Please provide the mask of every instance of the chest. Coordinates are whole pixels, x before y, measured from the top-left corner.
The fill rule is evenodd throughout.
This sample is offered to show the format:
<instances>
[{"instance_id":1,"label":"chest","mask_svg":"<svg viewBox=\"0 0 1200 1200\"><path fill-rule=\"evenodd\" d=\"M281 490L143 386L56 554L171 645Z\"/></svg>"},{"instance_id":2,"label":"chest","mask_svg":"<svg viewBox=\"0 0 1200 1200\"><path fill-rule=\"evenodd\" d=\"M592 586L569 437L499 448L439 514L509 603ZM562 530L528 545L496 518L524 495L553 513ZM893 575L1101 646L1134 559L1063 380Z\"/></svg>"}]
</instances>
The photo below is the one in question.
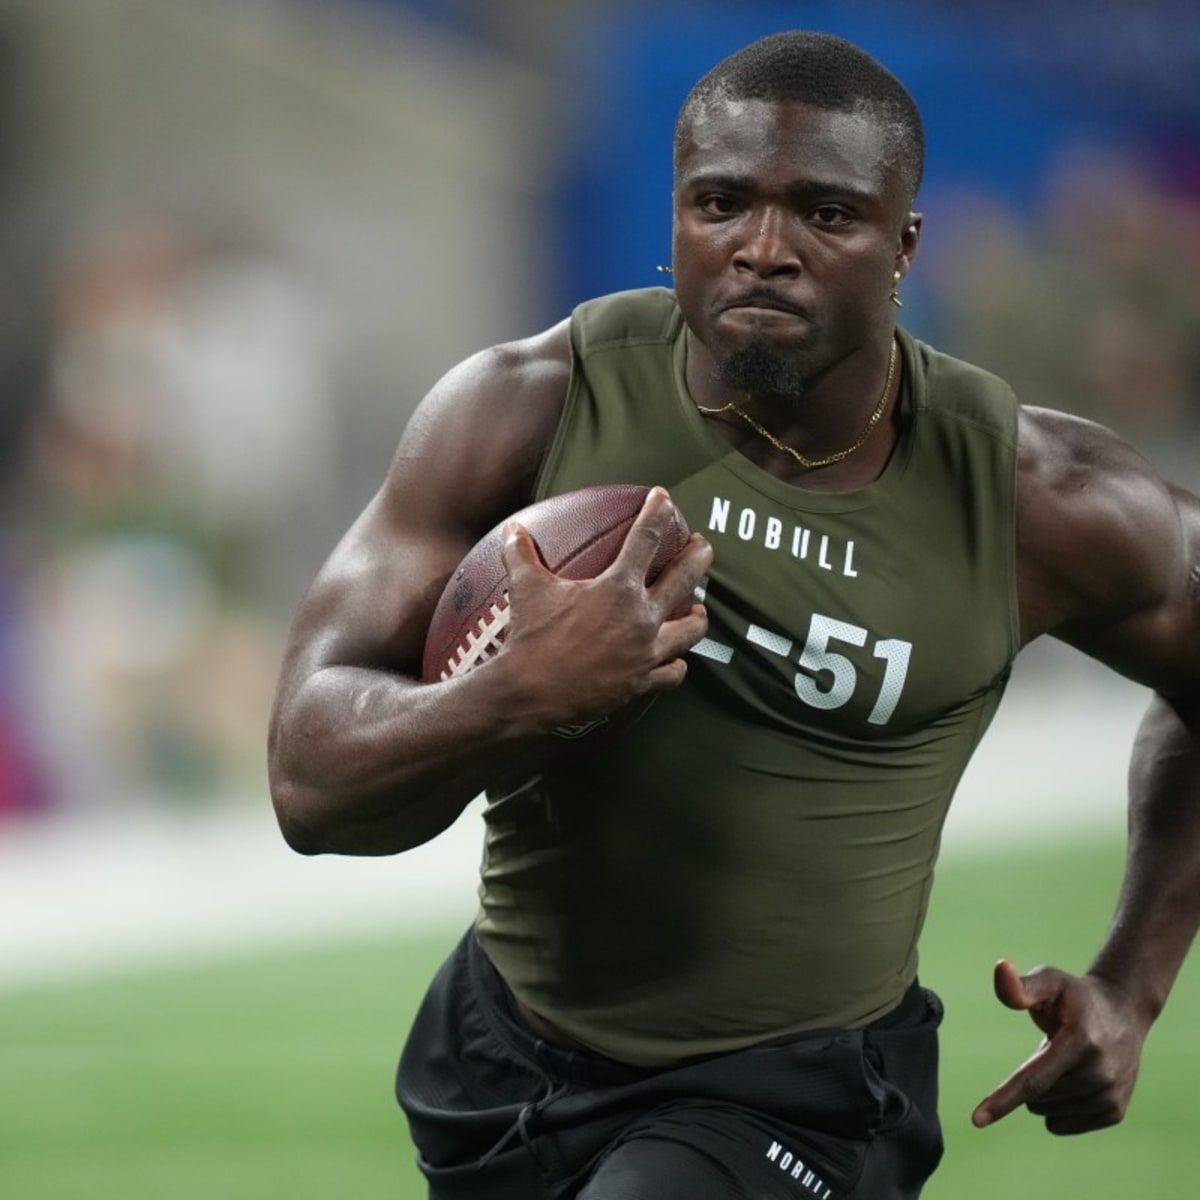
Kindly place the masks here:
<instances>
[{"instance_id":1,"label":"chest","mask_svg":"<svg viewBox=\"0 0 1200 1200\"><path fill-rule=\"evenodd\" d=\"M694 670L704 683L785 726L859 738L883 737L929 724L990 688L1007 669L1011 654L1011 610L1007 572L1011 530L987 520L976 505L950 491L940 497L923 490L918 507L899 502L838 511L805 511L745 488L719 471L707 471L678 482L671 491L693 529L703 532L714 546L714 564L700 591L710 617L709 636L692 651Z\"/></svg>"}]
</instances>

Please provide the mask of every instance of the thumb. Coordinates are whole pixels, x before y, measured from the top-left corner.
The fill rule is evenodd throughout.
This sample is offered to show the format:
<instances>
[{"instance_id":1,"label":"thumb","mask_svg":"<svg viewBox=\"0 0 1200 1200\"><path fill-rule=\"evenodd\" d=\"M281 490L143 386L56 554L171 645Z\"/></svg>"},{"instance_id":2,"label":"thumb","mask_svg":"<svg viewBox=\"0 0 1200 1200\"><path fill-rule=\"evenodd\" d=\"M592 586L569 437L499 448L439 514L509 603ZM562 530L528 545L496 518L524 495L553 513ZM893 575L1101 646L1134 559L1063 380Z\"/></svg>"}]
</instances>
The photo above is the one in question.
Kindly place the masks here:
<instances>
[{"instance_id":1,"label":"thumb","mask_svg":"<svg viewBox=\"0 0 1200 1200\"><path fill-rule=\"evenodd\" d=\"M1029 1012L1032 1019L1043 1033L1052 1033L1059 1026L1058 1010L1064 987L1064 978L1061 972L1045 967L1038 968L1026 975L1021 975L1011 961L1002 959L995 964L993 981L995 993L1000 1002L1010 1009Z\"/></svg>"},{"instance_id":2,"label":"thumb","mask_svg":"<svg viewBox=\"0 0 1200 1200\"><path fill-rule=\"evenodd\" d=\"M995 964L993 979L995 993L998 999L1007 1007L1014 1010L1029 1010L1036 1002L1026 989L1025 981L1010 960L1002 959Z\"/></svg>"},{"instance_id":3,"label":"thumb","mask_svg":"<svg viewBox=\"0 0 1200 1200\"><path fill-rule=\"evenodd\" d=\"M529 530L518 521L510 521L504 525L501 531L500 558L510 580L522 574L532 572L549 576L551 574L542 561L539 550Z\"/></svg>"}]
</instances>

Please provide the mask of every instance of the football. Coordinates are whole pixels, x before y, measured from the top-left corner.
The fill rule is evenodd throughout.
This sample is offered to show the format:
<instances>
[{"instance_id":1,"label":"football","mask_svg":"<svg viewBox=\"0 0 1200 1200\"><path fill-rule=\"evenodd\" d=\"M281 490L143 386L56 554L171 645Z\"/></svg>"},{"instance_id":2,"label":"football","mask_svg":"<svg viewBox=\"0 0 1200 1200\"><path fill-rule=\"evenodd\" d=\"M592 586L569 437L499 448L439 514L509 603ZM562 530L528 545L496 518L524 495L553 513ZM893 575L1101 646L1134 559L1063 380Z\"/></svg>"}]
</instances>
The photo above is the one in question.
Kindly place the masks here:
<instances>
[{"instance_id":1,"label":"football","mask_svg":"<svg viewBox=\"0 0 1200 1200\"><path fill-rule=\"evenodd\" d=\"M610 566L619 553L650 489L642 485L615 484L589 487L553 496L528 506L494 528L477 543L451 575L436 606L425 643L422 675L426 682L450 679L465 673L497 653L503 643L509 621L508 578L501 556L502 530L509 520L520 521L529 531L548 570L565 579L592 579ZM647 582L651 582L688 542L689 531L682 514L676 508L647 573ZM582 736L599 722L583 727L565 727L555 732L564 737Z\"/></svg>"}]
</instances>

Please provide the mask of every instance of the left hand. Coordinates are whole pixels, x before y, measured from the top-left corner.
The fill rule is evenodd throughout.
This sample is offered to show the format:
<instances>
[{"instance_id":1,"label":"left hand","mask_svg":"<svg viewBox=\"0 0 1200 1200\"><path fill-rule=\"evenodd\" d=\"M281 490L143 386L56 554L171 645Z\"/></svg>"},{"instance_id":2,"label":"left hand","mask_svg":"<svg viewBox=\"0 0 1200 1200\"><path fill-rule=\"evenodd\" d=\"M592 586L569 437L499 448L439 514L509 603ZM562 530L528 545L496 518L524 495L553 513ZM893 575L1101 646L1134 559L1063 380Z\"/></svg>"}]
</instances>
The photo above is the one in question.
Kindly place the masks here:
<instances>
[{"instance_id":1,"label":"left hand","mask_svg":"<svg viewBox=\"0 0 1200 1200\"><path fill-rule=\"evenodd\" d=\"M978 1105L971 1117L977 1128L989 1125L1022 1105L1044 1119L1048 1131L1057 1135L1082 1133L1116 1124L1124 1117L1135 1081L1149 1022L1140 1017L1130 999L1111 983L1091 975L1077 977L1051 967L1041 967L1022 977L1009 961L1002 960L995 966L994 983L997 998L1010 1009L1026 1011L1046 1036L1035 1053Z\"/></svg>"}]
</instances>

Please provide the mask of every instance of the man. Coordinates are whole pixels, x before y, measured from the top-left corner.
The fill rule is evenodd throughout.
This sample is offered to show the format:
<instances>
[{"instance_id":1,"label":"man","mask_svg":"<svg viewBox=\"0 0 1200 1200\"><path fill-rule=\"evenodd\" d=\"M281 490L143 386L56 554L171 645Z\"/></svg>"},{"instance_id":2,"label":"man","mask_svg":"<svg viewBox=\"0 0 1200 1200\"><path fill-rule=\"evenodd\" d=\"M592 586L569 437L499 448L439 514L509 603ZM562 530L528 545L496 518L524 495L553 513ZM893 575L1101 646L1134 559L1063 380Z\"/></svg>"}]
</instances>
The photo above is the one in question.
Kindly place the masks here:
<instances>
[{"instance_id":1,"label":"man","mask_svg":"<svg viewBox=\"0 0 1200 1200\"><path fill-rule=\"evenodd\" d=\"M673 287L597 299L546 333L469 358L432 389L405 432L385 484L335 552L300 607L283 668L270 741L274 801L287 840L301 852L395 853L438 834L480 790L489 791L479 919L431 986L406 1047L397 1085L434 1197L914 1197L942 1152L936 1113L936 997L916 984L916 953L942 821L959 775L996 707L1018 648L1048 633L1158 691L1134 748L1128 869L1115 923L1086 975L996 967L999 1000L1028 1012L1046 1036L1040 1049L976 1109L980 1127L1024 1104L1055 1133L1084 1132L1122 1118L1144 1041L1190 943L1199 915L1200 504L1162 482L1111 432L1057 413L1021 410L1001 381L917 343L895 325L895 294L920 244L921 119L905 89L872 58L837 38L800 32L766 38L717 65L687 98L676 129ZM671 501L656 487L613 568L595 582L569 583L546 572L525 529L507 531L512 621L501 653L449 683L417 684L425 629L441 586L477 538L534 497L614 480L665 486L698 533L651 587L643 579ZM592 719L650 692L656 703L605 752L550 763L543 749L553 728Z\"/></svg>"}]
</instances>

